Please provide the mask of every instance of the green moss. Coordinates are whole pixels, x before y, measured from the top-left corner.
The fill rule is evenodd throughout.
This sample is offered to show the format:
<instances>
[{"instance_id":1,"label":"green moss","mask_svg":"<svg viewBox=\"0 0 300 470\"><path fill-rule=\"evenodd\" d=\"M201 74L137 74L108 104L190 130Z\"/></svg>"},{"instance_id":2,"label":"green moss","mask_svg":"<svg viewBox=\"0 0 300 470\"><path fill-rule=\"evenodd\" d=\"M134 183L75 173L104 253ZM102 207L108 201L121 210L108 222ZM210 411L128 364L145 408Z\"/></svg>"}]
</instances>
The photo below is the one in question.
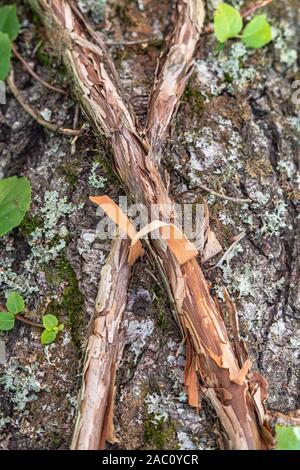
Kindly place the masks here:
<instances>
[{"instance_id":1,"label":"green moss","mask_svg":"<svg viewBox=\"0 0 300 470\"><path fill-rule=\"evenodd\" d=\"M38 48L36 55L38 59L41 64L47 67L50 67L53 63L53 61L43 45L40 45L42 46Z\"/></svg>"},{"instance_id":2,"label":"green moss","mask_svg":"<svg viewBox=\"0 0 300 470\"><path fill-rule=\"evenodd\" d=\"M61 444L62 440L60 436L55 433L53 433L53 435L51 437L52 448L54 449L58 449Z\"/></svg>"},{"instance_id":3,"label":"green moss","mask_svg":"<svg viewBox=\"0 0 300 470\"><path fill-rule=\"evenodd\" d=\"M155 312L156 312L158 316L157 321L157 326L164 332L171 326L166 314L166 304L164 296L164 292L158 284L154 284L151 290L152 290L153 294L153 301L155 308Z\"/></svg>"},{"instance_id":4,"label":"green moss","mask_svg":"<svg viewBox=\"0 0 300 470\"><path fill-rule=\"evenodd\" d=\"M179 449L175 424L171 421L166 422L162 419L158 421L154 421L152 415L148 415L144 427L144 439L145 449L162 450L174 450Z\"/></svg>"},{"instance_id":5,"label":"green moss","mask_svg":"<svg viewBox=\"0 0 300 470\"><path fill-rule=\"evenodd\" d=\"M188 103L190 106L193 113L198 116L201 116L203 112L205 105L205 99L200 90L201 89L194 88L191 84L192 79L186 88L185 92L183 96L183 102Z\"/></svg>"},{"instance_id":6,"label":"green moss","mask_svg":"<svg viewBox=\"0 0 300 470\"><path fill-rule=\"evenodd\" d=\"M58 167L58 173L63 176L71 189L75 189L77 182L78 184L78 171L79 161L76 159L71 162L68 162L63 164Z\"/></svg>"},{"instance_id":7,"label":"green moss","mask_svg":"<svg viewBox=\"0 0 300 470\"><path fill-rule=\"evenodd\" d=\"M118 183L118 179L116 175L112 169L111 163L109 163L113 160L111 159L110 155L105 155L107 156L103 157L99 154L98 154L95 159L95 163L99 164L98 165L99 170L102 171L109 180L114 183Z\"/></svg>"},{"instance_id":8,"label":"green moss","mask_svg":"<svg viewBox=\"0 0 300 470\"><path fill-rule=\"evenodd\" d=\"M225 72L224 74L224 78L225 82L229 84L233 83L233 81L234 81L232 76L229 73Z\"/></svg>"},{"instance_id":9,"label":"green moss","mask_svg":"<svg viewBox=\"0 0 300 470\"><path fill-rule=\"evenodd\" d=\"M33 216L26 214L23 220L19 226L20 233L25 237L29 236L29 235L37 229L43 226L43 222L42 221L37 215Z\"/></svg>"},{"instance_id":10,"label":"green moss","mask_svg":"<svg viewBox=\"0 0 300 470\"><path fill-rule=\"evenodd\" d=\"M75 273L67 259L63 255L57 259L54 270L48 269L46 274L48 282L58 285L62 282L67 284L63 292L63 297L61 302L54 301L49 304L46 312L47 314L64 315L68 317L68 325L71 331L72 341L79 350L80 346L80 333L83 323L83 309L84 299L82 294L79 289L77 278Z\"/></svg>"}]
</instances>

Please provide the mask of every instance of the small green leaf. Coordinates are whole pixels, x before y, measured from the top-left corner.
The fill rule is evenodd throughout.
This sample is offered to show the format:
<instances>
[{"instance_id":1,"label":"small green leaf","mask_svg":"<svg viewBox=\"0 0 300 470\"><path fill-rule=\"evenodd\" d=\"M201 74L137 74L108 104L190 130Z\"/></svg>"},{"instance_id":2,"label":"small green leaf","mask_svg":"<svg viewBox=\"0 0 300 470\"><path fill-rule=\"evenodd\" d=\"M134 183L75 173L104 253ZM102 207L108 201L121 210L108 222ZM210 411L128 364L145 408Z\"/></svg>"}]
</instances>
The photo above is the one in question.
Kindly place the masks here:
<instances>
[{"instance_id":1,"label":"small green leaf","mask_svg":"<svg viewBox=\"0 0 300 470\"><path fill-rule=\"evenodd\" d=\"M284 426L277 425L276 428L277 446L276 450L300 450L300 427Z\"/></svg>"},{"instance_id":2,"label":"small green leaf","mask_svg":"<svg viewBox=\"0 0 300 470\"><path fill-rule=\"evenodd\" d=\"M0 330L3 331L8 331L12 329L14 327L15 323L15 318L13 314L9 312L0 312Z\"/></svg>"},{"instance_id":3,"label":"small green leaf","mask_svg":"<svg viewBox=\"0 0 300 470\"><path fill-rule=\"evenodd\" d=\"M0 7L0 30L2 33L6 33L9 37L11 41L14 41L17 37L19 33L20 27L19 21L17 15L16 5L8 5Z\"/></svg>"},{"instance_id":4,"label":"small green leaf","mask_svg":"<svg viewBox=\"0 0 300 470\"><path fill-rule=\"evenodd\" d=\"M20 224L29 208L31 203L31 188L29 180L24 177L20 178L14 177L9 178L0 179L0 236L1 236ZM0 63L1 61L1 52L0 54Z\"/></svg>"},{"instance_id":5,"label":"small green leaf","mask_svg":"<svg viewBox=\"0 0 300 470\"><path fill-rule=\"evenodd\" d=\"M216 11L214 15L214 31L218 41L222 43L226 41L227 39L235 37L239 34L241 30L243 25L242 18L239 12L234 8L227 4L223 3L219 3L217 7Z\"/></svg>"},{"instance_id":6,"label":"small green leaf","mask_svg":"<svg viewBox=\"0 0 300 470\"><path fill-rule=\"evenodd\" d=\"M15 315L21 312L25 309L25 303L23 298L20 294L16 292L13 292L9 294L6 304L6 306L9 312Z\"/></svg>"},{"instance_id":7,"label":"small green leaf","mask_svg":"<svg viewBox=\"0 0 300 470\"><path fill-rule=\"evenodd\" d=\"M48 315L43 316L42 320L44 328L48 331L52 331L58 324L58 320L55 315L50 314L46 314Z\"/></svg>"},{"instance_id":8,"label":"small green leaf","mask_svg":"<svg viewBox=\"0 0 300 470\"><path fill-rule=\"evenodd\" d=\"M57 334L57 332L53 331L44 330L41 336L41 342L44 346L45 345L49 344L55 341Z\"/></svg>"},{"instance_id":9,"label":"small green leaf","mask_svg":"<svg viewBox=\"0 0 300 470\"><path fill-rule=\"evenodd\" d=\"M248 47L253 48L258 48L262 47L267 44L272 40L272 33L270 25L267 20L266 15L259 15L255 17L248 23L243 31L242 36L243 43Z\"/></svg>"},{"instance_id":10,"label":"small green leaf","mask_svg":"<svg viewBox=\"0 0 300 470\"><path fill-rule=\"evenodd\" d=\"M0 32L0 80L5 80L7 77L9 73L10 68L11 52L11 42L8 35L4 33Z\"/></svg>"},{"instance_id":11,"label":"small green leaf","mask_svg":"<svg viewBox=\"0 0 300 470\"><path fill-rule=\"evenodd\" d=\"M59 325L54 327L53 326L52 330L57 332L65 330L64 329L64 325L62 324Z\"/></svg>"}]
</instances>

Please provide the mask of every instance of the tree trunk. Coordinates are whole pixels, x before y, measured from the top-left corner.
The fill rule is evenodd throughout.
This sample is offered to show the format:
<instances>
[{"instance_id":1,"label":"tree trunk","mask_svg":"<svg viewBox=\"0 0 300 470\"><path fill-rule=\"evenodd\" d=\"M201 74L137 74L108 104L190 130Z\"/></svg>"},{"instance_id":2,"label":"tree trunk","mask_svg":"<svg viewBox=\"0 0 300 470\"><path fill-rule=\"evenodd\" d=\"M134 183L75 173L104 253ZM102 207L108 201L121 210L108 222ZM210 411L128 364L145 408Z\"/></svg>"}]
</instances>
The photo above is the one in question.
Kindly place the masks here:
<instances>
[{"instance_id":1,"label":"tree trunk","mask_svg":"<svg viewBox=\"0 0 300 470\"><path fill-rule=\"evenodd\" d=\"M150 140L144 136L144 131L137 126L134 114L124 98L114 65L101 36L95 33L83 19L74 5L66 0L37 0L40 14L47 28L49 39L57 45L59 37L59 48L71 81L73 90L84 112L100 139L104 135L110 144L113 151L113 166L128 193L133 197L136 202L144 204L148 208L149 214L154 204L158 207L157 218L176 224L176 215L173 202L170 198L158 168L156 153L160 147L160 138L165 130L163 125L158 130L156 112L164 117L166 110L159 105L160 82L156 80L155 89L151 98L147 130ZM239 363L236 352L231 345L223 320L209 292L209 288L198 263L195 258L182 265L178 261L163 239L150 240L151 249L169 284L175 301L178 317L185 335L187 348L187 358L186 373L189 379L186 383L194 383L193 377L197 374L200 382L201 390L210 400L219 418L224 431L224 447L231 449L263 449L272 447L272 437L269 431L262 400L266 397L261 388L264 380L256 373L248 374L249 363L244 356L244 364ZM191 8L201 26L203 18L202 1L178 1L180 8ZM170 89L174 86L181 97L188 69L182 74L171 78ZM189 16L191 24L187 26L186 20L180 28L192 28L195 23L195 18ZM191 35L193 42L200 34L200 29L196 29L196 36ZM174 111L174 106L170 106L167 122ZM174 105L178 105L178 100L174 99ZM191 395L194 401L195 389Z\"/></svg>"}]
</instances>

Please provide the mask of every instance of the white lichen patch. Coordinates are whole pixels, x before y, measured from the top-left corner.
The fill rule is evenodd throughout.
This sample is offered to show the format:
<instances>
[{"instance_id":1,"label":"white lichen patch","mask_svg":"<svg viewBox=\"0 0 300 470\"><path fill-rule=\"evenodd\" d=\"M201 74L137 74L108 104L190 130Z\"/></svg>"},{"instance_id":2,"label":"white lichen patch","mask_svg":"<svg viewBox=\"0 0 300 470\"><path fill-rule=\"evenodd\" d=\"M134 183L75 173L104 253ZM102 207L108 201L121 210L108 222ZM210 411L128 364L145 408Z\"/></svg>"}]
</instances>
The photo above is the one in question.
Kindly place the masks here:
<instances>
[{"instance_id":1,"label":"white lichen patch","mask_svg":"<svg viewBox=\"0 0 300 470\"><path fill-rule=\"evenodd\" d=\"M286 205L283 201L279 201L275 207L273 211L264 211L261 215L262 223L262 227L257 230L257 236L267 237L270 236L276 236L280 235L281 231L287 227L286 219L287 211Z\"/></svg>"},{"instance_id":2,"label":"white lichen patch","mask_svg":"<svg viewBox=\"0 0 300 470\"><path fill-rule=\"evenodd\" d=\"M248 262L240 269L232 270L229 265L223 266L223 276L226 286L231 293L238 293L238 297L246 297L252 294L253 296L253 288L254 280L257 280L257 276L262 274L258 271L254 270L252 266Z\"/></svg>"},{"instance_id":3,"label":"white lichen patch","mask_svg":"<svg viewBox=\"0 0 300 470\"><path fill-rule=\"evenodd\" d=\"M154 393L152 394L148 394L145 399L145 403L147 404L148 414L151 415L151 420L154 424L158 424L161 421L167 422L169 418L168 407L172 405L173 399L168 395Z\"/></svg>"},{"instance_id":4,"label":"white lichen patch","mask_svg":"<svg viewBox=\"0 0 300 470\"><path fill-rule=\"evenodd\" d=\"M26 258L19 264L17 273L14 269L15 263L15 242L12 236L9 234L0 241L5 247L1 260L0 271L0 286L5 290L13 290L20 291L27 301L35 292L41 289L41 286L46 284L44 269L45 265L54 260L65 250L68 231L64 223L66 217L74 212L78 208L67 202L67 196L60 196L59 191L46 191L42 201L40 197L34 197L34 202L39 204L39 208L35 210L34 216L38 216L40 220L39 226L32 231L27 237L27 242L30 248L30 252Z\"/></svg>"},{"instance_id":5,"label":"white lichen patch","mask_svg":"<svg viewBox=\"0 0 300 470\"><path fill-rule=\"evenodd\" d=\"M89 176L88 181L90 187L96 189L103 189L105 186L107 182L107 179L97 173L97 171L100 165L98 162L94 162L92 165Z\"/></svg>"},{"instance_id":6,"label":"white lichen patch","mask_svg":"<svg viewBox=\"0 0 300 470\"><path fill-rule=\"evenodd\" d=\"M243 144L241 136L234 130L232 121L220 115L214 115L212 118L211 127L203 127L193 134L186 135L186 144L190 155L189 166L189 179L191 183L196 186L198 182L202 182L202 172L221 176L223 183L230 182L236 177L237 171L242 167L243 153Z\"/></svg>"},{"instance_id":7,"label":"white lichen patch","mask_svg":"<svg viewBox=\"0 0 300 470\"><path fill-rule=\"evenodd\" d=\"M297 36L297 32L293 26L289 23L284 20L282 20L279 27L273 27L272 32L274 40L275 49L278 53L280 62L290 67L296 65L298 55L297 48L293 46L295 46L295 39Z\"/></svg>"},{"instance_id":8,"label":"white lichen patch","mask_svg":"<svg viewBox=\"0 0 300 470\"><path fill-rule=\"evenodd\" d=\"M126 335L126 341L129 345L130 351L132 351L134 355L134 362L136 362L143 350L147 342L147 339L151 336L154 329L154 322L150 319L139 321L136 320L125 321Z\"/></svg>"},{"instance_id":9,"label":"white lichen patch","mask_svg":"<svg viewBox=\"0 0 300 470\"><path fill-rule=\"evenodd\" d=\"M0 415L0 432L5 429L8 424L10 424L11 420L11 418L9 417L4 417L1 412Z\"/></svg>"},{"instance_id":10,"label":"white lichen patch","mask_svg":"<svg viewBox=\"0 0 300 470\"><path fill-rule=\"evenodd\" d=\"M39 208L38 213L41 217L43 221L43 226L34 230L29 237L28 242L31 247L31 256L25 261L25 268L30 271L36 263L43 264L55 259L66 247L66 243L65 238L68 233L65 229L65 226L61 227L59 223L62 218L74 212L75 207L67 202L67 197L63 196L61 197L57 191L46 191L44 197L44 204Z\"/></svg>"},{"instance_id":11,"label":"white lichen patch","mask_svg":"<svg viewBox=\"0 0 300 470\"><path fill-rule=\"evenodd\" d=\"M221 94L225 90L234 93L243 89L247 84L252 83L257 75L257 70L255 67L248 64L249 58L254 52L246 48L242 42L231 43L224 51L216 51L210 54L206 61L200 60L196 62L196 70L200 81L204 86L204 90L201 90L207 97Z\"/></svg>"},{"instance_id":12,"label":"white lichen patch","mask_svg":"<svg viewBox=\"0 0 300 470\"><path fill-rule=\"evenodd\" d=\"M300 115L296 116L293 116L287 117L287 121L288 123L292 128L294 130L298 133L300 133Z\"/></svg>"},{"instance_id":13,"label":"white lichen patch","mask_svg":"<svg viewBox=\"0 0 300 470\"><path fill-rule=\"evenodd\" d=\"M27 405L29 403L38 399L38 393L43 389L36 377L37 365L34 364L25 366L20 365L17 361L11 361L5 368L0 377L0 383L3 387L14 407L18 411L23 411Z\"/></svg>"},{"instance_id":14,"label":"white lichen patch","mask_svg":"<svg viewBox=\"0 0 300 470\"><path fill-rule=\"evenodd\" d=\"M178 432L177 435L178 440L180 444L180 450L196 450L197 448L197 446L195 444L185 432Z\"/></svg>"},{"instance_id":15,"label":"white lichen patch","mask_svg":"<svg viewBox=\"0 0 300 470\"><path fill-rule=\"evenodd\" d=\"M33 293L38 291L38 287L31 282L30 276L26 273L16 273L13 269L14 262L15 248L13 240L10 236L11 235L7 235L2 238L0 243L4 247L1 251L2 256L0 262L0 288L6 291L12 290L22 293L25 298L30 297Z\"/></svg>"},{"instance_id":16,"label":"white lichen patch","mask_svg":"<svg viewBox=\"0 0 300 470\"><path fill-rule=\"evenodd\" d=\"M82 13L87 14L89 13L92 14L94 20L97 21L101 20L103 17L104 11L106 4L106 0L78 0L78 6Z\"/></svg>"}]
</instances>

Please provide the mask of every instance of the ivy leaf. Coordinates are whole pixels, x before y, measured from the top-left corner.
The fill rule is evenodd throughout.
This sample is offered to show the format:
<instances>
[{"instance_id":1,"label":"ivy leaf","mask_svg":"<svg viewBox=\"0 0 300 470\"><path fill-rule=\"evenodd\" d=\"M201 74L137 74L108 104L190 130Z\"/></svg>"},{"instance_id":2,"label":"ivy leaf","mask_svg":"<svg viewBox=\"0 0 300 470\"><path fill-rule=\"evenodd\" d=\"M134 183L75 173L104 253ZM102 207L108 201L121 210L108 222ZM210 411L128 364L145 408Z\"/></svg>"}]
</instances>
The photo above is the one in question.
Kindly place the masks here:
<instances>
[{"instance_id":1,"label":"ivy leaf","mask_svg":"<svg viewBox=\"0 0 300 470\"><path fill-rule=\"evenodd\" d=\"M19 33L20 27L19 21L17 16L17 12L16 5L8 5L0 7L0 30L2 33L6 33L9 37L11 41L14 41L17 37Z\"/></svg>"},{"instance_id":2,"label":"ivy leaf","mask_svg":"<svg viewBox=\"0 0 300 470\"><path fill-rule=\"evenodd\" d=\"M45 345L49 344L55 341L57 334L57 332L56 331L52 331L44 330L41 336L41 342L44 346Z\"/></svg>"},{"instance_id":3,"label":"ivy leaf","mask_svg":"<svg viewBox=\"0 0 300 470\"><path fill-rule=\"evenodd\" d=\"M42 320L44 328L48 331L52 331L58 324L58 320L55 315L50 314L46 314L48 315L44 315Z\"/></svg>"},{"instance_id":4,"label":"ivy leaf","mask_svg":"<svg viewBox=\"0 0 300 470\"><path fill-rule=\"evenodd\" d=\"M224 43L227 39L235 37L239 34L242 29L243 23L242 18L239 12L234 8L227 4L223 3L219 3L217 7L216 11L214 15L214 31L217 38L219 42Z\"/></svg>"},{"instance_id":5,"label":"ivy leaf","mask_svg":"<svg viewBox=\"0 0 300 470\"><path fill-rule=\"evenodd\" d=\"M11 330L14 327L15 323L15 318L13 314L9 312L0 312L0 331L7 331Z\"/></svg>"},{"instance_id":6,"label":"ivy leaf","mask_svg":"<svg viewBox=\"0 0 300 470\"><path fill-rule=\"evenodd\" d=\"M31 203L31 188L29 180L25 177L19 178L15 177L0 179L0 236L1 236L20 224L29 208ZM0 62L1 60L1 51L0 53Z\"/></svg>"},{"instance_id":7,"label":"ivy leaf","mask_svg":"<svg viewBox=\"0 0 300 470\"><path fill-rule=\"evenodd\" d=\"M15 315L21 312L25 309L25 303L23 298L20 294L16 292L12 292L8 297L7 301L6 306L9 312Z\"/></svg>"},{"instance_id":8,"label":"ivy leaf","mask_svg":"<svg viewBox=\"0 0 300 470\"><path fill-rule=\"evenodd\" d=\"M7 77L10 69L11 49L11 42L8 35L4 33L0 32L0 80L5 80Z\"/></svg>"},{"instance_id":9,"label":"ivy leaf","mask_svg":"<svg viewBox=\"0 0 300 470\"><path fill-rule=\"evenodd\" d=\"M242 36L243 43L248 47L253 48L258 48L262 47L267 44L272 40L272 33L270 25L267 20L266 15L258 15L251 20L246 26L243 31Z\"/></svg>"},{"instance_id":10,"label":"ivy leaf","mask_svg":"<svg viewBox=\"0 0 300 470\"><path fill-rule=\"evenodd\" d=\"M277 446L277 450L300 450L300 427L284 426L277 425L276 428Z\"/></svg>"}]
</instances>

